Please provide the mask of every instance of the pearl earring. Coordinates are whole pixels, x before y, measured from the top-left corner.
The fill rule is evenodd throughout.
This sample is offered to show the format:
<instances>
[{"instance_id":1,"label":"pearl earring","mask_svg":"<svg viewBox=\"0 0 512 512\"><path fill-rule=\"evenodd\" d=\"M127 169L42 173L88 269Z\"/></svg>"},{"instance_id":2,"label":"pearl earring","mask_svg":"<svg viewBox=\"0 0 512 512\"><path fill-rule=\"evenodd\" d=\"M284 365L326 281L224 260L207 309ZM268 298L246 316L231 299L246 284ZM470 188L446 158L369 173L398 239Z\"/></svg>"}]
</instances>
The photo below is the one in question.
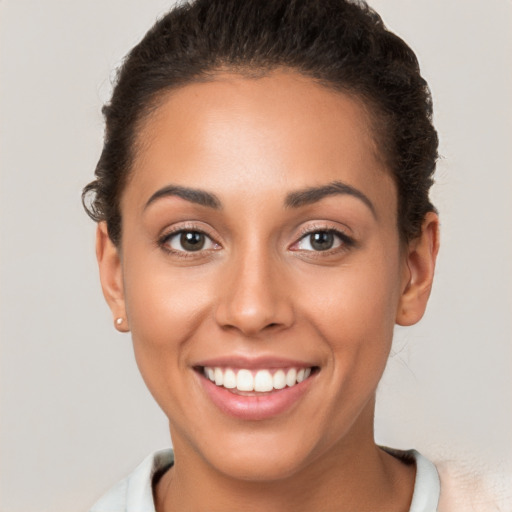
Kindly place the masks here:
<instances>
[{"instance_id":1,"label":"pearl earring","mask_svg":"<svg viewBox=\"0 0 512 512\"><path fill-rule=\"evenodd\" d=\"M119 326L123 323L123 319L124 318L120 317L116 319L115 322L117 326Z\"/></svg>"}]
</instances>

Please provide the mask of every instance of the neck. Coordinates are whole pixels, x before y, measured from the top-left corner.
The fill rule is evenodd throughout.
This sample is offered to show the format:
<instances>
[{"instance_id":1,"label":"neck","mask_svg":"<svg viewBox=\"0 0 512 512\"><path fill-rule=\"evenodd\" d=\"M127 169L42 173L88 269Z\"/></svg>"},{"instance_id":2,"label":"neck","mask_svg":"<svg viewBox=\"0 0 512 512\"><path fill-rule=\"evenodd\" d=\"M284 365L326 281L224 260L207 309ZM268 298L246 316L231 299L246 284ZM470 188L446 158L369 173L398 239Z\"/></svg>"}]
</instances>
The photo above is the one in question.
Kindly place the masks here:
<instances>
[{"instance_id":1,"label":"neck","mask_svg":"<svg viewBox=\"0 0 512 512\"><path fill-rule=\"evenodd\" d=\"M369 424L366 418L360 418L348 434L338 444L292 475L282 479L269 481L250 481L233 478L216 470L184 443L174 440L175 464L162 478L155 489L156 511L169 512L179 510L207 510L211 512L243 511L248 512L265 510L269 512L325 510L336 510L340 512L367 511L409 511L414 483L414 467L405 465L376 446L373 439L373 408ZM361 425L372 425L365 429Z\"/></svg>"}]
</instances>

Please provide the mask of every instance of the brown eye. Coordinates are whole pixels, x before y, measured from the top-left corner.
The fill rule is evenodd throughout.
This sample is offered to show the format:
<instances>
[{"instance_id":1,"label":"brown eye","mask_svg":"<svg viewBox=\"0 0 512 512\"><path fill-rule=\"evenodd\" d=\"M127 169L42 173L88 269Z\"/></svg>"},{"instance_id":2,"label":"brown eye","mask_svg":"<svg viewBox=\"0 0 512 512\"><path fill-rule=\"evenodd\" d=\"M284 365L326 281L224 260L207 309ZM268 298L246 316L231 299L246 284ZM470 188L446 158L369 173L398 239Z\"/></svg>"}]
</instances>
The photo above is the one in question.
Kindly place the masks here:
<instances>
[{"instance_id":1,"label":"brown eye","mask_svg":"<svg viewBox=\"0 0 512 512\"><path fill-rule=\"evenodd\" d=\"M205 236L203 233L195 232L182 232L180 236L180 243L182 247L185 251L196 251L200 250L204 247L205 243Z\"/></svg>"},{"instance_id":2,"label":"brown eye","mask_svg":"<svg viewBox=\"0 0 512 512\"><path fill-rule=\"evenodd\" d=\"M298 244L298 249L308 251L326 251L335 247L342 245L342 241L339 235L332 231L323 230L312 232L302 237Z\"/></svg>"},{"instance_id":3,"label":"brown eye","mask_svg":"<svg viewBox=\"0 0 512 512\"><path fill-rule=\"evenodd\" d=\"M169 235L162 241L162 245L167 247L175 252L197 252L202 250L215 249L219 247L209 236L202 232L191 230L181 230L173 233Z\"/></svg>"},{"instance_id":4,"label":"brown eye","mask_svg":"<svg viewBox=\"0 0 512 512\"><path fill-rule=\"evenodd\" d=\"M335 239L333 232L322 231L318 231L309 235L310 239L310 244L313 249L317 251L323 251L331 249L334 245Z\"/></svg>"},{"instance_id":5,"label":"brown eye","mask_svg":"<svg viewBox=\"0 0 512 512\"><path fill-rule=\"evenodd\" d=\"M332 229L325 229L323 230L318 230L307 233L300 238L293 247L292 250L319 252L345 247L350 247L354 245L354 240L340 231Z\"/></svg>"}]
</instances>

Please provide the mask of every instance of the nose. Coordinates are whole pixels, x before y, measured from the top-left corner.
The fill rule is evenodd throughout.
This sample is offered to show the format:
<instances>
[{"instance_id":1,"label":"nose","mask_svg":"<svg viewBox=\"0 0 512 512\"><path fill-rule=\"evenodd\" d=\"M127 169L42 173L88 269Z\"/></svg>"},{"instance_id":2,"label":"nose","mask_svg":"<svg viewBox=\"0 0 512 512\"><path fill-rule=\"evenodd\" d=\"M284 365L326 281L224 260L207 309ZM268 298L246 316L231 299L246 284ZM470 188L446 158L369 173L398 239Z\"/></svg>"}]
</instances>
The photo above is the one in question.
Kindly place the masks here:
<instances>
[{"instance_id":1,"label":"nose","mask_svg":"<svg viewBox=\"0 0 512 512\"><path fill-rule=\"evenodd\" d=\"M245 252L233 261L226 262L226 271L220 285L219 301L215 313L217 323L224 329L237 331L248 337L256 337L264 333L273 332L290 327L295 322L290 290L283 271L280 267L277 258L258 250L249 251Z\"/></svg>"}]
</instances>

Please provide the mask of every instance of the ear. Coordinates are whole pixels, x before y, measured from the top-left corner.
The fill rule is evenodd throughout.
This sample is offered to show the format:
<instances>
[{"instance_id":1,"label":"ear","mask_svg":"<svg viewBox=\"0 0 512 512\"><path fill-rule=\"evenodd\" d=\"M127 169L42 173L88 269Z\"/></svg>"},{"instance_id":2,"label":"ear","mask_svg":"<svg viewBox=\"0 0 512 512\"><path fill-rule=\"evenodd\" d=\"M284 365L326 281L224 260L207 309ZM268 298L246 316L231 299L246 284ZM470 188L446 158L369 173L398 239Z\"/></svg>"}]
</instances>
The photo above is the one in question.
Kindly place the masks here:
<instances>
[{"instance_id":1,"label":"ear","mask_svg":"<svg viewBox=\"0 0 512 512\"><path fill-rule=\"evenodd\" d=\"M430 211L426 216L423 223L420 236L410 242L407 248L405 271L401 297L398 306L396 318L396 323L405 326L412 325L418 322L425 312L432 285L436 260L439 248L439 219L436 213Z\"/></svg>"},{"instance_id":2,"label":"ear","mask_svg":"<svg viewBox=\"0 0 512 512\"><path fill-rule=\"evenodd\" d=\"M96 238L96 253L99 269L101 284L104 296L112 312L116 329L122 332L129 332L129 327L126 312L125 303L121 259L118 248L113 243L109 237L107 227L105 222L100 222L97 227Z\"/></svg>"}]
</instances>

